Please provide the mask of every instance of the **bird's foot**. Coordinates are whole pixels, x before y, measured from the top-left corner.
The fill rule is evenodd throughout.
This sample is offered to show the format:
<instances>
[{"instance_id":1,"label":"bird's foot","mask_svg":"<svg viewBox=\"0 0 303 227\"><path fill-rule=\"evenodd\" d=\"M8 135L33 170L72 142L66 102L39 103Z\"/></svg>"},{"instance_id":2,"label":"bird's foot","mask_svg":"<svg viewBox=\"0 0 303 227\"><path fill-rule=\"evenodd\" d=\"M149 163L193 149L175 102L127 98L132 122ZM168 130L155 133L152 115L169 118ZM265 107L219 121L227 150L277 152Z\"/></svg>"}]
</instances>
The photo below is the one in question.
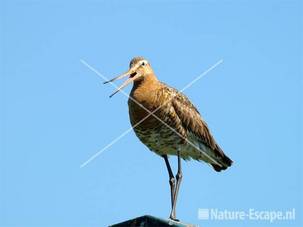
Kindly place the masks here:
<instances>
[{"instance_id":1,"label":"bird's foot","mask_svg":"<svg viewBox=\"0 0 303 227\"><path fill-rule=\"evenodd\" d=\"M180 222L181 221L174 216L175 215L170 215L169 219L171 219L171 220L176 222Z\"/></svg>"}]
</instances>

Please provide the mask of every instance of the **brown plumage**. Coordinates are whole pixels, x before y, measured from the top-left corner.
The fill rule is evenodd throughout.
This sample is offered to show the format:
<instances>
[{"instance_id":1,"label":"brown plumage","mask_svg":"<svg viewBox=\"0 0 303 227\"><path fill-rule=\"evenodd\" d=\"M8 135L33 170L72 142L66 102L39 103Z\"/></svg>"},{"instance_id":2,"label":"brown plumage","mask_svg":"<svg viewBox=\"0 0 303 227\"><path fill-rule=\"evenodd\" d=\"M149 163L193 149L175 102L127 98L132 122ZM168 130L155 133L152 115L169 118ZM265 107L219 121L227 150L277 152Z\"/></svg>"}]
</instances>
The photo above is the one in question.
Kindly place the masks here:
<instances>
[{"instance_id":1,"label":"brown plumage","mask_svg":"<svg viewBox=\"0 0 303 227\"><path fill-rule=\"evenodd\" d=\"M127 73L115 78L111 81L129 75L129 78L114 94L131 82L134 82L128 102L129 108L129 115L131 123L138 138L152 151L165 158L170 176L170 180L172 180L171 171L166 155L176 155L186 160L194 159L208 163L217 171L225 170L233 163L223 152L212 136L207 125L198 111L186 96L177 90L168 86L157 79L149 63L144 58L136 57L130 63L130 68ZM178 188L178 184L176 189L172 190L172 208L171 218L175 220L175 206ZM181 163L179 160L180 170L178 170L179 178L182 178L181 169Z\"/></svg>"}]
</instances>

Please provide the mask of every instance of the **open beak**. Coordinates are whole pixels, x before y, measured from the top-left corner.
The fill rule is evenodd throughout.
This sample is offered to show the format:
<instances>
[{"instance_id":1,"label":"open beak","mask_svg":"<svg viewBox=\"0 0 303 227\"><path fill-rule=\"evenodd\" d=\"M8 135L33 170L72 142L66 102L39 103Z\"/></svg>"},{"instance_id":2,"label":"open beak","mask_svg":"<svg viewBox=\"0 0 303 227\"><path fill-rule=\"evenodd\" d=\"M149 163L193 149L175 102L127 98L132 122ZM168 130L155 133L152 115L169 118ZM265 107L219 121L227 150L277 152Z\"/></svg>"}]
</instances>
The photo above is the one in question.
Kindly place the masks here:
<instances>
[{"instance_id":1,"label":"open beak","mask_svg":"<svg viewBox=\"0 0 303 227\"><path fill-rule=\"evenodd\" d=\"M134 69L130 69L129 71L112 79L108 81L104 82L104 84L110 83L117 80L122 79L128 76L129 76L127 80L119 87L117 89L114 93L110 95L110 98L114 96L116 94L121 90L131 83L139 77L140 77L140 74L135 71Z\"/></svg>"}]
</instances>

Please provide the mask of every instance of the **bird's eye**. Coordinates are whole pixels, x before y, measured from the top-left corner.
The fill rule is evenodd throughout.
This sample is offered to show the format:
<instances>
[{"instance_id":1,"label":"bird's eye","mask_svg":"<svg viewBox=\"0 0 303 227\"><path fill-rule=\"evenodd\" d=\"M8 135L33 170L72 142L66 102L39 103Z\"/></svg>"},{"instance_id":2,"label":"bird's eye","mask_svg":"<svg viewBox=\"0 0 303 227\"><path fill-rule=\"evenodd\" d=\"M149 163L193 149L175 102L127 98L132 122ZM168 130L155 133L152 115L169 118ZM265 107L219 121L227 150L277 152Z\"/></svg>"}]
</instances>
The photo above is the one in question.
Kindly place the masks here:
<instances>
[{"instance_id":1,"label":"bird's eye","mask_svg":"<svg viewBox=\"0 0 303 227\"><path fill-rule=\"evenodd\" d=\"M147 65L146 64L144 61L140 64L143 66Z\"/></svg>"}]
</instances>

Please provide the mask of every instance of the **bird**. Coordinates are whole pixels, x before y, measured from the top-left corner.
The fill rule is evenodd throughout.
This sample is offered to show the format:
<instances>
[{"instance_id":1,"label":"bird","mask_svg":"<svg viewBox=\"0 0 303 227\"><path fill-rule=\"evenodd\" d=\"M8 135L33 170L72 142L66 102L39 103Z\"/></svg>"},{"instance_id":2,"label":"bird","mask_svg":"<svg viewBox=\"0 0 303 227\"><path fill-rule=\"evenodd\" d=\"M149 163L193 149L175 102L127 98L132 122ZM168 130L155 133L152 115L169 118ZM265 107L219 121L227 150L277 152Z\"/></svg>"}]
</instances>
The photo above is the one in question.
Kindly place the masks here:
<instances>
[{"instance_id":1,"label":"bird","mask_svg":"<svg viewBox=\"0 0 303 227\"><path fill-rule=\"evenodd\" d=\"M142 57L134 57L130 62L128 71L110 80L104 82L104 84L113 82L120 79L127 78L110 97L112 97L128 85L134 83L128 99L129 114L130 122L136 135L142 143L146 145L151 151L163 158L168 172L171 198L171 211L169 216L170 220L179 221L176 216L176 205L181 182L183 177L182 170L182 160L190 160L203 161L212 166L215 171L219 172L226 169L231 166L233 162L223 151L215 140L210 131L208 126L197 109L187 97L181 92L176 89L169 86L159 80L153 70L149 61ZM170 165L169 160L169 156L177 156L177 172L175 176Z\"/></svg>"}]
</instances>

